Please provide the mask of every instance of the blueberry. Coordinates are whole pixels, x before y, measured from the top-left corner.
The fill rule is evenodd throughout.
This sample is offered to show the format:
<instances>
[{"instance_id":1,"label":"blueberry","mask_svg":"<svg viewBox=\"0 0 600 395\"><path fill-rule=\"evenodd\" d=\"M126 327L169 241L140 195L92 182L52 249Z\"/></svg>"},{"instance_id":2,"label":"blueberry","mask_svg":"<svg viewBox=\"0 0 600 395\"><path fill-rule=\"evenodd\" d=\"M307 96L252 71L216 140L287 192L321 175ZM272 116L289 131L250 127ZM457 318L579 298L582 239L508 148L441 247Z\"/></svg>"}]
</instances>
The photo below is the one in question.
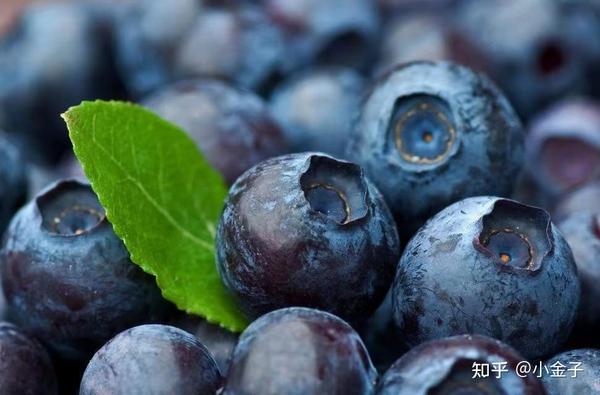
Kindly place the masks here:
<instances>
[{"instance_id":1,"label":"blueberry","mask_svg":"<svg viewBox=\"0 0 600 395\"><path fill-rule=\"evenodd\" d=\"M317 151L324 152L339 157L343 157L345 147L341 142L345 141L350 133L352 122L359 110L365 84L364 78L351 69L338 67L319 68L303 72L293 77L277 87L270 101L272 113L282 126L292 146L293 152Z\"/></svg>"},{"instance_id":2,"label":"blueberry","mask_svg":"<svg viewBox=\"0 0 600 395\"><path fill-rule=\"evenodd\" d=\"M521 165L524 139L520 122L507 101L487 78L459 65L441 62L417 62L398 67L376 83L366 100L348 148L348 156L364 167L365 171L381 190L397 220L401 233L409 233L417 229L426 219L452 202L466 197L483 194L505 196L509 194Z\"/></svg>"},{"instance_id":3,"label":"blueberry","mask_svg":"<svg viewBox=\"0 0 600 395\"><path fill-rule=\"evenodd\" d=\"M379 30L379 18L375 2L368 0L262 0L265 11L270 17L272 22L281 28L286 38L287 56L293 60L293 66L299 67L313 64L350 66L355 68L366 69L370 64L376 47Z\"/></svg>"},{"instance_id":4,"label":"blueberry","mask_svg":"<svg viewBox=\"0 0 600 395\"><path fill-rule=\"evenodd\" d=\"M50 186L16 214L6 232L2 250L2 283L8 306L10 318L40 339L62 358L85 359L103 343L120 331L133 325L161 318L171 307L163 300L153 277L146 274L129 260L128 251L114 233L97 198L88 184L72 180L64 180Z\"/></svg>"},{"instance_id":5,"label":"blueberry","mask_svg":"<svg viewBox=\"0 0 600 395\"><path fill-rule=\"evenodd\" d=\"M599 388L598 378L600 377L600 350L594 349L578 349L564 352L553 357L545 362L545 364L551 372L544 375L542 381L548 395L591 395L598 394ZM576 374L572 369L577 369ZM564 377L558 377L558 375L564 375ZM575 373L576 377L572 377Z\"/></svg>"},{"instance_id":6,"label":"blueberry","mask_svg":"<svg viewBox=\"0 0 600 395\"><path fill-rule=\"evenodd\" d=\"M25 334L22 330L13 325L6 322L0 322L0 392L4 395L20 395L24 394L39 395L47 395L58 394L55 373L49 356L46 350L34 339Z\"/></svg>"},{"instance_id":7,"label":"blueberry","mask_svg":"<svg viewBox=\"0 0 600 395\"><path fill-rule=\"evenodd\" d=\"M4 133L0 132L0 234L2 234L15 211L19 208L26 198L27 190L27 179L23 164L23 159L19 150L9 139Z\"/></svg>"},{"instance_id":8,"label":"blueberry","mask_svg":"<svg viewBox=\"0 0 600 395\"><path fill-rule=\"evenodd\" d=\"M223 374L227 373L229 366L231 354L238 340L238 335L227 330L217 325L210 323L199 317L186 314L179 312L172 321L172 325L182 329L192 334L204 344L214 358L220 370Z\"/></svg>"},{"instance_id":9,"label":"blueberry","mask_svg":"<svg viewBox=\"0 0 600 395\"><path fill-rule=\"evenodd\" d=\"M600 56L600 41L592 39L600 34L600 24L590 3L586 1L561 1L529 0L513 1L494 0L490 1L465 1L462 8L458 11L455 26L468 41L482 53L487 65L487 72L506 92L521 115L528 116L560 97L575 93L586 93L591 85L587 77L589 73L595 74L594 64Z\"/></svg>"},{"instance_id":10,"label":"blueberry","mask_svg":"<svg viewBox=\"0 0 600 395\"><path fill-rule=\"evenodd\" d=\"M378 395L457 395L461 394L478 395L496 394L511 395L541 395L545 393L541 383L532 372L520 378L516 372L517 365L524 360L515 350L500 341L479 335L462 335L431 341L416 347L402 357L385 373L378 385ZM505 370L498 379L493 370L488 377L474 377L478 366L485 365L492 369L497 366L502 367L499 363L504 365Z\"/></svg>"},{"instance_id":11,"label":"blueberry","mask_svg":"<svg viewBox=\"0 0 600 395\"><path fill-rule=\"evenodd\" d=\"M600 180L599 180L583 186L563 196L558 202L554 210L554 217L556 218L563 219L575 212L584 212L600 214Z\"/></svg>"},{"instance_id":12,"label":"blueberry","mask_svg":"<svg viewBox=\"0 0 600 395\"><path fill-rule=\"evenodd\" d=\"M143 325L126 330L119 334L102 347L93 357L87 367L81 382L80 395L98 395L102 394L125 395L141 395L145 394L162 395L177 394L214 395L220 386L221 378L217 365L203 344L190 334L177 328L164 325Z\"/></svg>"},{"instance_id":13,"label":"blueberry","mask_svg":"<svg viewBox=\"0 0 600 395\"><path fill-rule=\"evenodd\" d=\"M58 115L70 106L75 105L84 100L120 96L119 85L109 52L110 35L104 19L90 4L62 3L53 2L53 4L39 4L26 8L12 30L0 39L0 125L10 132L31 135L49 160L57 160L69 146L68 135L63 121Z\"/></svg>"},{"instance_id":14,"label":"blueberry","mask_svg":"<svg viewBox=\"0 0 600 395\"><path fill-rule=\"evenodd\" d=\"M596 213L584 212L577 212L573 213L558 223L558 225L570 247L573 253L579 277L581 281L581 298L579 316L579 321L577 327L578 331L597 334L598 329L600 329L600 290L598 286L600 279L600 211ZM600 200L596 204L600 207Z\"/></svg>"},{"instance_id":15,"label":"blueberry","mask_svg":"<svg viewBox=\"0 0 600 395\"><path fill-rule=\"evenodd\" d=\"M363 321L376 309L388 289L399 254L399 243L393 220L379 192L364 176L361 168L352 163L338 160L323 154L307 153L283 156L264 161L247 172L231 187L217 231L217 257L220 274L226 286L238 299L242 308L252 318L269 311L288 306L302 306L320 308L352 321Z\"/></svg>"},{"instance_id":16,"label":"blueberry","mask_svg":"<svg viewBox=\"0 0 600 395\"><path fill-rule=\"evenodd\" d=\"M162 117L173 122L186 130L212 165L223 174L227 182L231 183L246 170L261 161L288 152L287 143L279 127L271 116L262 100L251 92L239 89L217 80L199 80L182 82L164 88L147 98L143 103Z\"/></svg>"},{"instance_id":17,"label":"blueberry","mask_svg":"<svg viewBox=\"0 0 600 395\"><path fill-rule=\"evenodd\" d=\"M408 346L414 346L425 341L458 334L479 334L494 337L514 347L527 358L546 356L556 351L567 340L575 320L580 294L580 286L571 250L544 210L497 197L475 197L460 201L443 210L426 223L407 245L397 269L393 287L394 318Z\"/></svg>"},{"instance_id":18,"label":"blueberry","mask_svg":"<svg viewBox=\"0 0 600 395\"><path fill-rule=\"evenodd\" d=\"M231 366L224 387L223 395L259 394L264 395L311 395L323 394L368 395L373 394L377 373L360 338L348 324L335 316L321 311L305 308L286 308L266 314L251 324L242 334L234 352Z\"/></svg>"},{"instance_id":19,"label":"blueberry","mask_svg":"<svg viewBox=\"0 0 600 395\"><path fill-rule=\"evenodd\" d=\"M540 190L551 200L564 193L590 182L594 179L600 179L600 117L600 103L587 100L572 99L560 102L539 115L532 121L526 142L527 154L527 171Z\"/></svg>"},{"instance_id":20,"label":"blueberry","mask_svg":"<svg viewBox=\"0 0 600 395\"><path fill-rule=\"evenodd\" d=\"M282 33L265 19L257 7L239 4L209 7L196 0L179 0L164 2L157 2L153 0L136 0L122 9L117 24L117 59L122 74L131 92L139 96L148 93L162 85L182 79L211 76L230 80L243 87L259 89L287 68Z\"/></svg>"}]
</instances>

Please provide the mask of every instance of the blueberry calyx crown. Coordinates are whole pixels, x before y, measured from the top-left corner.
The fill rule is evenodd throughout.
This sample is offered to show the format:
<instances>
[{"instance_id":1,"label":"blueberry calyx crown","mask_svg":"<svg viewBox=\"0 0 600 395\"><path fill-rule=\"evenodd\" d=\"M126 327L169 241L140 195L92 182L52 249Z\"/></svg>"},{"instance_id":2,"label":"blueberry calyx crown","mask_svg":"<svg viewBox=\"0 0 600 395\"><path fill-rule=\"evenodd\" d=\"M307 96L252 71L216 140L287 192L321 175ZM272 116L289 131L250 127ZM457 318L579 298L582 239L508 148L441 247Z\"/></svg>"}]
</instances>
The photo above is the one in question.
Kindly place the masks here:
<instances>
[{"instance_id":1,"label":"blueberry calyx crown","mask_svg":"<svg viewBox=\"0 0 600 395\"><path fill-rule=\"evenodd\" d=\"M368 211L367 204L367 188L361 168L353 163L337 160L328 156L316 155L311 155L306 171L300 176L300 185L303 191L304 195L312 210L341 225L345 225L365 217Z\"/></svg>"},{"instance_id":2,"label":"blueberry calyx crown","mask_svg":"<svg viewBox=\"0 0 600 395\"><path fill-rule=\"evenodd\" d=\"M419 164L432 164L440 162L448 156L456 141L456 129L450 109L447 103L441 99L430 95L421 94L397 98L390 123L390 135L393 136L395 146L401 158L407 162Z\"/></svg>"},{"instance_id":3,"label":"blueberry calyx crown","mask_svg":"<svg viewBox=\"0 0 600 395\"><path fill-rule=\"evenodd\" d=\"M83 235L91 231L106 219L104 210L90 186L75 180L63 180L50 187L36 198L36 205L41 216L42 221L41 225L43 230L51 234L69 237L73 237Z\"/></svg>"},{"instance_id":4,"label":"blueberry calyx crown","mask_svg":"<svg viewBox=\"0 0 600 395\"><path fill-rule=\"evenodd\" d=\"M494 204L490 212L480 219L481 230L474 242L475 248L491 258L503 269L516 270L523 270L535 272L541 268L544 258L551 253L554 247L552 238L550 217L548 213L544 210L506 199L499 199Z\"/></svg>"}]
</instances>

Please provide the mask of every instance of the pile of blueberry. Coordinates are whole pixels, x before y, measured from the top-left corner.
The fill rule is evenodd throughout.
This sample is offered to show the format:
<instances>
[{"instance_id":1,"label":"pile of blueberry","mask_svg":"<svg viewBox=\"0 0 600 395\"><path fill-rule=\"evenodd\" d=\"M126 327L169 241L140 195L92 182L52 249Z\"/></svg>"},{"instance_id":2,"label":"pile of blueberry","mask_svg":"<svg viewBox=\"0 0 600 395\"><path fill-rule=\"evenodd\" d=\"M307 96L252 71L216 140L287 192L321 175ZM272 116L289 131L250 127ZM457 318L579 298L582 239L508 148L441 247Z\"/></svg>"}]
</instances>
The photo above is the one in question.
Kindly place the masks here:
<instances>
[{"instance_id":1,"label":"pile of blueberry","mask_svg":"<svg viewBox=\"0 0 600 395\"><path fill-rule=\"evenodd\" d=\"M600 394L600 3L594 0L149 0L17 1L0 3L0 230L3 234L0 257L0 394L223 395L475 395ZM154 278L132 263L74 157L60 113L83 100L100 98L136 101L181 127L230 186L216 233L216 266L223 282L251 322L241 336L178 310L163 298Z\"/></svg>"}]
</instances>

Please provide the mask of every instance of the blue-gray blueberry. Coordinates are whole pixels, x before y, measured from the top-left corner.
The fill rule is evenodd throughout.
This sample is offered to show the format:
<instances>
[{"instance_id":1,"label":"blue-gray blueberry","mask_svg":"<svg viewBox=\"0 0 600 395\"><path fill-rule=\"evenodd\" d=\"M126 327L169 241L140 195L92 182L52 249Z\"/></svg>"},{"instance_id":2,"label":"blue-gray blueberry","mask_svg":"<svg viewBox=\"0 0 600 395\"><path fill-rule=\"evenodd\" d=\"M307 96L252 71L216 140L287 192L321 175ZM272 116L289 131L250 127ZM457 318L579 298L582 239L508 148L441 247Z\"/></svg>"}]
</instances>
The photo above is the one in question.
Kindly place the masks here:
<instances>
[{"instance_id":1,"label":"blue-gray blueberry","mask_svg":"<svg viewBox=\"0 0 600 395\"><path fill-rule=\"evenodd\" d=\"M485 194L507 196L511 193L515 179L519 172L523 161L523 131L519 120L508 101L489 79L460 65L442 62L416 62L397 67L376 82L365 101L346 155L363 167L366 173L380 189L396 218L401 234L414 231L434 214L451 203L466 197Z\"/></svg>"},{"instance_id":2,"label":"blue-gray blueberry","mask_svg":"<svg viewBox=\"0 0 600 395\"><path fill-rule=\"evenodd\" d=\"M273 158L260 163L242 175L230 189L217 231L217 252L218 268L225 285L238 300L243 310L251 317L256 317L275 309L292 306L314 307L333 313L352 322L366 320L382 301L390 285L399 256L399 242L393 218L380 194L358 165L317 153L302 153Z\"/></svg>"},{"instance_id":3,"label":"blue-gray blueberry","mask_svg":"<svg viewBox=\"0 0 600 395\"><path fill-rule=\"evenodd\" d=\"M115 235L102 207L88 184L74 180L63 180L49 186L15 215L6 232L2 247L2 285L7 301L9 318L39 339L61 358L78 360L88 358L100 346L117 333L134 325L162 319L172 307L162 297L153 277L131 262L123 242Z\"/></svg>"},{"instance_id":4,"label":"blue-gray blueberry","mask_svg":"<svg viewBox=\"0 0 600 395\"><path fill-rule=\"evenodd\" d=\"M547 211L498 197L475 197L462 200L444 209L425 224L409 242L398 266L393 288L394 319L401 331L399 339L411 347L426 341L459 334L480 334L496 338L512 346L528 359L551 355L558 350L569 336L576 319L580 295L580 285L572 252L562 235L551 221Z\"/></svg>"}]
</instances>

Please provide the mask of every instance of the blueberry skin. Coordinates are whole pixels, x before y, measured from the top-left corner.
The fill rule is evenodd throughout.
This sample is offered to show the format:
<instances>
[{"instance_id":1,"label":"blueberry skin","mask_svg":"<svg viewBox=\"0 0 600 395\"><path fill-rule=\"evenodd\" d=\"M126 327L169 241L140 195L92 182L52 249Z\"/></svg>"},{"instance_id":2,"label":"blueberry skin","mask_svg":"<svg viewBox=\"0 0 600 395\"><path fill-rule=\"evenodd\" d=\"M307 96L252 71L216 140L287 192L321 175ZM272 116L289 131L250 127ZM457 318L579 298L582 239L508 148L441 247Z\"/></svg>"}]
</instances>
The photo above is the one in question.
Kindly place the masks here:
<instances>
[{"instance_id":1,"label":"blueberry skin","mask_svg":"<svg viewBox=\"0 0 600 395\"><path fill-rule=\"evenodd\" d=\"M312 65L331 65L346 66L367 71L372 63L379 35L380 20L376 3L370 0L262 0L264 11L269 17L271 22L280 28L284 33L286 49L286 58L291 59L292 67L301 68Z\"/></svg>"},{"instance_id":2,"label":"blueberry skin","mask_svg":"<svg viewBox=\"0 0 600 395\"><path fill-rule=\"evenodd\" d=\"M9 140L7 135L0 131L0 234L3 233L12 216L25 201L27 193L27 179L23 163L23 158L18 148Z\"/></svg>"},{"instance_id":3,"label":"blueberry skin","mask_svg":"<svg viewBox=\"0 0 600 395\"><path fill-rule=\"evenodd\" d=\"M172 308L162 297L153 277L144 273L139 267L131 262L126 248L115 234L89 184L73 180L63 180L51 185L17 213L6 232L2 249L2 283L7 302L10 319L38 338L60 357L67 359L86 359L103 343L120 331L137 324L161 319Z\"/></svg>"},{"instance_id":4,"label":"blueberry skin","mask_svg":"<svg viewBox=\"0 0 600 395\"><path fill-rule=\"evenodd\" d=\"M526 171L543 194L547 196L547 200L553 201L559 196L600 178L600 115L600 103L595 101L583 99L566 99L554 105L545 111L537 115L532 121L527 134L526 145Z\"/></svg>"},{"instance_id":5,"label":"blueberry skin","mask_svg":"<svg viewBox=\"0 0 600 395\"><path fill-rule=\"evenodd\" d=\"M475 197L462 200L443 210L426 223L409 242L398 266L393 288L394 319L402 332L402 339L411 347L426 341L459 334L479 334L494 337L514 347L527 358L547 356L556 351L567 339L575 321L580 295L580 285L571 250L561 234L550 221L549 214L543 210L498 197Z\"/></svg>"},{"instance_id":6,"label":"blueberry skin","mask_svg":"<svg viewBox=\"0 0 600 395\"><path fill-rule=\"evenodd\" d=\"M506 99L487 78L459 65L443 62L415 62L396 68L377 82L365 102L348 147L347 157L353 158L380 189L396 218L401 234L413 232L435 213L451 203L466 197L484 194L509 196L523 161L523 133L520 122Z\"/></svg>"},{"instance_id":7,"label":"blueberry skin","mask_svg":"<svg viewBox=\"0 0 600 395\"><path fill-rule=\"evenodd\" d=\"M524 360L515 350L500 341L480 335L460 335L427 342L414 348L395 362L383 376L378 385L378 395L410 395L460 394L545 395L543 386L533 373L521 378L515 373L517 365ZM505 362L507 371L498 379L493 372L489 378L474 378L473 363L488 364L492 370L494 363Z\"/></svg>"},{"instance_id":8,"label":"blueberry skin","mask_svg":"<svg viewBox=\"0 0 600 395\"><path fill-rule=\"evenodd\" d=\"M217 325L209 323L203 318L186 314L182 312L178 312L171 322L172 325L192 334L206 347L215 360L222 374L225 376L229 368L231 355L238 340L238 334L229 331Z\"/></svg>"},{"instance_id":9,"label":"blueberry skin","mask_svg":"<svg viewBox=\"0 0 600 395\"><path fill-rule=\"evenodd\" d=\"M382 300L390 284L399 255L399 242L394 222L379 192L365 177L357 165L317 153L303 153L272 158L257 165L242 175L230 189L217 231L217 254L218 268L224 283L250 317L255 317L279 308L293 306L315 307L335 314L352 322L366 320Z\"/></svg>"},{"instance_id":10,"label":"blueberry skin","mask_svg":"<svg viewBox=\"0 0 600 395\"><path fill-rule=\"evenodd\" d=\"M142 325L127 330L119 334L102 347L93 357L87 367L81 382L79 395L98 395L102 394L125 395L143 395L147 394L160 395L178 394L183 395L214 395L221 385L221 375L214 360L204 345L192 335L175 327L163 325Z\"/></svg>"},{"instance_id":11,"label":"blueberry skin","mask_svg":"<svg viewBox=\"0 0 600 395\"><path fill-rule=\"evenodd\" d=\"M271 312L254 321L242 334L234 352L231 367L224 386L223 395L309 395L326 394L365 395L374 394L377 373L359 336L347 323L333 315L315 309L292 307Z\"/></svg>"},{"instance_id":12,"label":"blueberry skin","mask_svg":"<svg viewBox=\"0 0 600 395\"><path fill-rule=\"evenodd\" d=\"M598 379L600 376L600 350L594 349L579 349L564 352L553 357L545 362L545 366L552 370L552 365L559 363L566 367L561 370L566 377L552 377L550 373L543 376L542 381L546 389L548 395L592 395L598 393ZM570 362L582 364L576 368L584 370L577 372L577 377L571 377L574 373L565 369L573 369L577 367Z\"/></svg>"},{"instance_id":13,"label":"blueberry skin","mask_svg":"<svg viewBox=\"0 0 600 395\"><path fill-rule=\"evenodd\" d=\"M519 114L526 118L560 98L570 95L591 93L591 80L595 77L600 53L600 41L591 38L600 35L598 6L589 1L527 0L512 2L494 0L481 2L465 1L457 11L454 26L466 40L482 54L486 64L486 71L508 95Z\"/></svg>"},{"instance_id":14,"label":"blueberry skin","mask_svg":"<svg viewBox=\"0 0 600 395\"><path fill-rule=\"evenodd\" d=\"M116 56L120 71L130 91L138 97L149 93L163 85L183 79L206 77L213 77L225 79L245 88L260 89L279 73L285 73L287 66L282 33L266 19L257 6L251 6L241 3L212 6L195 0L178 0L166 2L158 2L151 0L135 0L118 13L116 27ZM165 25L164 20L172 21Z\"/></svg>"},{"instance_id":15,"label":"blueberry skin","mask_svg":"<svg viewBox=\"0 0 600 395\"><path fill-rule=\"evenodd\" d=\"M572 251L581 283L581 299L579 309L579 317L576 329L579 332L597 333L600 328L600 289L598 285L600 281L600 209L598 213L580 212L574 213L557 223ZM597 204L600 206L600 200Z\"/></svg>"},{"instance_id":16,"label":"blueberry skin","mask_svg":"<svg viewBox=\"0 0 600 395\"><path fill-rule=\"evenodd\" d=\"M0 39L0 125L7 131L31 136L49 161L57 161L70 146L64 122L58 115L70 106L78 104L84 99L115 98L121 97L120 83L117 78L110 53L110 34L105 17L92 4L60 3L54 2L50 4L37 4L26 8L13 28Z\"/></svg>"},{"instance_id":17,"label":"blueberry skin","mask_svg":"<svg viewBox=\"0 0 600 395\"><path fill-rule=\"evenodd\" d=\"M345 149L343 142L347 140L351 130L353 120L359 112L360 104L365 88L365 79L358 73L352 69L340 67L331 67L308 70L296 75L287 80L276 88L270 100L270 108L273 115L282 127L291 145L294 152L318 151L327 153L339 158L343 157Z\"/></svg>"},{"instance_id":18,"label":"blueberry skin","mask_svg":"<svg viewBox=\"0 0 600 395\"><path fill-rule=\"evenodd\" d=\"M39 342L25 334L21 329L7 322L0 322L0 392L4 395L51 395L58 394L55 373L49 355Z\"/></svg>"},{"instance_id":19,"label":"blueberry skin","mask_svg":"<svg viewBox=\"0 0 600 395\"><path fill-rule=\"evenodd\" d=\"M160 116L178 125L188 133L203 153L211 165L221 172L227 182L231 184L245 171L262 160L289 152L287 142L279 126L272 117L261 98L249 91L237 88L217 80L204 79L200 80L180 82L162 89L145 99L142 103Z\"/></svg>"}]
</instances>

